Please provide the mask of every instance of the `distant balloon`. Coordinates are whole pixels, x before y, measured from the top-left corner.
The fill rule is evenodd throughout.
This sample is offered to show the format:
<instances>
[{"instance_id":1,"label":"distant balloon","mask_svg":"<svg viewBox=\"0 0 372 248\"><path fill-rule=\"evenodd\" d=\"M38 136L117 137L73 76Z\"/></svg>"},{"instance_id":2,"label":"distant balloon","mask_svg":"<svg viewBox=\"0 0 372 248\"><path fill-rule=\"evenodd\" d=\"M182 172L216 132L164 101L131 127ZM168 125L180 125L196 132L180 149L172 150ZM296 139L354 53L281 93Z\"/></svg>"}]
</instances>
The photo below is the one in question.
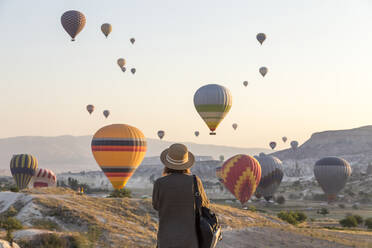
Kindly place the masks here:
<instances>
[{"instance_id":1,"label":"distant balloon","mask_svg":"<svg viewBox=\"0 0 372 248\"><path fill-rule=\"evenodd\" d=\"M263 33L259 33L256 35L256 38L262 46L263 43L266 39L266 35Z\"/></svg>"},{"instance_id":2,"label":"distant balloon","mask_svg":"<svg viewBox=\"0 0 372 248\"><path fill-rule=\"evenodd\" d=\"M36 158L32 155L26 154L16 154L18 155L13 155L13 156L10 162L10 167L11 173L15 181L17 186L19 189L23 189L27 188L28 184L29 184L31 179L34 175L38 166L38 162Z\"/></svg>"},{"instance_id":3,"label":"distant balloon","mask_svg":"<svg viewBox=\"0 0 372 248\"><path fill-rule=\"evenodd\" d=\"M110 116L110 111L109 110L105 110L104 109L103 114L105 117L106 118L108 118L109 114Z\"/></svg>"},{"instance_id":4,"label":"distant balloon","mask_svg":"<svg viewBox=\"0 0 372 248\"><path fill-rule=\"evenodd\" d=\"M159 130L157 133L159 138L162 139L163 139L163 138L165 134L166 133L162 130Z\"/></svg>"},{"instance_id":5,"label":"distant balloon","mask_svg":"<svg viewBox=\"0 0 372 248\"><path fill-rule=\"evenodd\" d=\"M224 156L222 155L220 155L219 158L222 163L224 160Z\"/></svg>"},{"instance_id":6,"label":"distant balloon","mask_svg":"<svg viewBox=\"0 0 372 248\"><path fill-rule=\"evenodd\" d=\"M244 81L243 84L246 88L248 85L248 81Z\"/></svg>"},{"instance_id":7,"label":"distant balloon","mask_svg":"<svg viewBox=\"0 0 372 248\"><path fill-rule=\"evenodd\" d=\"M126 71L126 67L122 67L121 69L123 73L124 72Z\"/></svg>"},{"instance_id":8,"label":"distant balloon","mask_svg":"<svg viewBox=\"0 0 372 248\"><path fill-rule=\"evenodd\" d=\"M351 168L348 162L342 158L332 157L325 157L315 163L314 170L314 174L316 179L328 198L328 202L334 200L339 192L343 189L347 181L351 174Z\"/></svg>"},{"instance_id":9,"label":"distant balloon","mask_svg":"<svg viewBox=\"0 0 372 248\"><path fill-rule=\"evenodd\" d=\"M278 188L282 180L284 174L283 169L282 162L277 158L273 156L267 155L260 153L259 156L255 156L259 163L261 167L261 179L258 187L255 194L257 198L263 196L267 201L272 198L272 197Z\"/></svg>"},{"instance_id":10,"label":"distant balloon","mask_svg":"<svg viewBox=\"0 0 372 248\"><path fill-rule=\"evenodd\" d=\"M215 84L208 84L198 89L194 95L194 104L197 111L209 128L211 132L210 135L215 135L216 133L214 132L220 123L228 113L232 105L232 97L230 91L226 87Z\"/></svg>"},{"instance_id":11,"label":"distant balloon","mask_svg":"<svg viewBox=\"0 0 372 248\"><path fill-rule=\"evenodd\" d=\"M223 183L222 174L222 166L218 167L216 167L215 172L217 178L219 182Z\"/></svg>"},{"instance_id":12,"label":"distant balloon","mask_svg":"<svg viewBox=\"0 0 372 248\"><path fill-rule=\"evenodd\" d=\"M285 143L287 141L287 137L283 136L285 137L282 137L282 141Z\"/></svg>"},{"instance_id":13,"label":"distant balloon","mask_svg":"<svg viewBox=\"0 0 372 248\"><path fill-rule=\"evenodd\" d=\"M136 73L136 69L134 68L132 68L131 71L132 74L135 74Z\"/></svg>"},{"instance_id":14,"label":"distant balloon","mask_svg":"<svg viewBox=\"0 0 372 248\"><path fill-rule=\"evenodd\" d=\"M107 38L110 33L111 33L112 29L112 25L108 23L105 23L101 25L101 30L105 36Z\"/></svg>"},{"instance_id":15,"label":"distant balloon","mask_svg":"<svg viewBox=\"0 0 372 248\"><path fill-rule=\"evenodd\" d=\"M117 61L118 66L121 68L123 68L125 66L126 62L124 58L119 58Z\"/></svg>"},{"instance_id":16,"label":"distant balloon","mask_svg":"<svg viewBox=\"0 0 372 248\"><path fill-rule=\"evenodd\" d=\"M238 126L239 125L235 123L233 124L232 125L233 129L236 130Z\"/></svg>"},{"instance_id":17,"label":"distant balloon","mask_svg":"<svg viewBox=\"0 0 372 248\"><path fill-rule=\"evenodd\" d=\"M272 148L270 149L275 149L276 145L277 145L276 142L273 141L269 143L269 146Z\"/></svg>"},{"instance_id":18,"label":"distant balloon","mask_svg":"<svg viewBox=\"0 0 372 248\"><path fill-rule=\"evenodd\" d=\"M200 133L198 132L200 131L195 131L194 133L196 137L198 137Z\"/></svg>"},{"instance_id":19,"label":"distant balloon","mask_svg":"<svg viewBox=\"0 0 372 248\"><path fill-rule=\"evenodd\" d=\"M94 134L91 145L93 155L98 164L115 189L122 189L126 184L137 168L141 164L146 152L146 140L142 132L137 128L124 124L113 124L101 128Z\"/></svg>"},{"instance_id":20,"label":"distant balloon","mask_svg":"<svg viewBox=\"0 0 372 248\"><path fill-rule=\"evenodd\" d=\"M72 39L71 41L75 41L75 37L81 32L84 27L86 23L86 19L83 13L73 10L72 10L65 12L61 17L61 23L66 32L70 35Z\"/></svg>"},{"instance_id":21,"label":"distant balloon","mask_svg":"<svg viewBox=\"0 0 372 248\"><path fill-rule=\"evenodd\" d=\"M260 73L264 78L265 76L266 75L268 71L267 67L261 67L259 70Z\"/></svg>"},{"instance_id":22,"label":"distant balloon","mask_svg":"<svg viewBox=\"0 0 372 248\"><path fill-rule=\"evenodd\" d=\"M222 167L222 179L225 186L239 201L243 204L249 200L256 190L261 178L261 167L258 161L254 158L248 155L236 155L225 161Z\"/></svg>"},{"instance_id":23,"label":"distant balloon","mask_svg":"<svg viewBox=\"0 0 372 248\"><path fill-rule=\"evenodd\" d=\"M290 146L291 144L291 148L294 150L292 151L296 151L298 147L299 144L298 141L291 141Z\"/></svg>"},{"instance_id":24,"label":"distant balloon","mask_svg":"<svg viewBox=\"0 0 372 248\"><path fill-rule=\"evenodd\" d=\"M93 112L95 107L93 107L95 106L90 104L86 106L86 108L90 115L92 112Z\"/></svg>"},{"instance_id":25,"label":"distant balloon","mask_svg":"<svg viewBox=\"0 0 372 248\"><path fill-rule=\"evenodd\" d=\"M55 173L49 169L37 168L37 169L34 175L31 180L33 188L34 187L55 187L57 182L57 179Z\"/></svg>"},{"instance_id":26,"label":"distant balloon","mask_svg":"<svg viewBox=\"0 0 372 248\"><path fill-rule=\"evenodd\" d=\"M130 41L133 45L135 42L135 38L131 38Z\"/></svg>"}]
</instances>

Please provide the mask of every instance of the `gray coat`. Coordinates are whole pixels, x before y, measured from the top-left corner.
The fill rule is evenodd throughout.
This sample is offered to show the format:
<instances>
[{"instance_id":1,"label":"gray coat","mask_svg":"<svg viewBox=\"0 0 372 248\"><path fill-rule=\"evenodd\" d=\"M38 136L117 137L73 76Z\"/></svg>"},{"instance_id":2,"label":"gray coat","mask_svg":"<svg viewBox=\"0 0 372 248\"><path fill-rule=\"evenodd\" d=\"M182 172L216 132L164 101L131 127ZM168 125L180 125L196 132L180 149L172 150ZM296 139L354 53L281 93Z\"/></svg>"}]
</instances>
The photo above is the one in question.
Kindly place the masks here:
<instances>
[{"instance_id":1,"label":"gray coat","mask_svg":"<svg viewBox=\"0 0 372 248\"><path fill-rule=\"evenodd\" d=\"M195 210L193 188L193 179L192 175L175 173L160 178L155 181L153 191L153 199L152 201L154 209L158 211L159 215L158 246L160 248L198 248L198 243L195 225ZM201 180L197 176L198 185L203 201L203 206L209 207L209 201L205 193Z\"/></svg>"}]
</instances>

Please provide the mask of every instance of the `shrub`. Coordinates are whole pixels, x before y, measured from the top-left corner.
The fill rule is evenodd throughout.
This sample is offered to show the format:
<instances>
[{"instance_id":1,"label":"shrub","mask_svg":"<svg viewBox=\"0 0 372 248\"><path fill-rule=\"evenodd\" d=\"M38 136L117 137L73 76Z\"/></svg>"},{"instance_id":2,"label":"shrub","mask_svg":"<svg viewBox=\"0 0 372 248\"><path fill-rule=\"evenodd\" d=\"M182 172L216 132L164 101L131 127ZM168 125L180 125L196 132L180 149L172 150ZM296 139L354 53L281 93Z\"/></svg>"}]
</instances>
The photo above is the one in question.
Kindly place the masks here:
<instances>
[{"instance_id":1,"label":"shrub","mask_svg":"<svg viewBox=\"0 0 372 248\"><path fill-rule=\"evenodd\" d=\"M130 198L131 196L131 191L128 189L125 188L121 189L116 189L107 197L110 198L123 198L127 197Z\"/></svg>"},{"instance_id":2,"label":"shrub","mask_svg":"<svg viewBox=\"0 0 372 248\"><path fill-rule=\"evenodd\" d=\"M338 206L343 209L345 209L346 205L345 207L345 204L339 204Z\"/></svg>"},{"instance_id":3,"label":"shrub","mask_svg":"<svg viewBox=\"0 0 372 248\"><path fill-rule=\"evenodd\" d=\"M18 230L23 228L21 223L16 219L13 217L2 217L0 220L0 228L2 228L6 230L6 240L12 243L13 241L13 236L12 232L15 230Z\"/></svg>"},{"instance_id":4,"label":"shrub","mask_svg":"<svg viewBox=\"0 0 372 248\"><path fill-rule=\"evenodd\" d=\"M281 219L293 225L298 225L296 224L304 222L307 218L306 214L302 212L285 211L281 211L277 216Z\"/></svg>"},{"instance_id":5,"label":"shrub","mask_svg":"<svg viewBox=\"0 0 372 248\"><path fill-rule=\"evenodd\" d=\"M19 188L14 186L15 187L11 187L10 190L12 192L19 192Z\"/></svg>"},{"instance_id":6,"label":"shrub","mask_svg":"<svg viewBox=\"0 0 372 248\"><path fill-rule=\"evenodd\" d=\"M286 203L284 202L286 201L284 196L281 195L277 197L276 200L277 203L282 205L282 204Z\"/></svg>"},{"instance_id":7,"label":"shrub","mask_svg":"<svg viewBox=\"0 0 372 248\"><path fill-rule=\"evenodd\" d=\"M356 220L358 224L359 225L363 223L363 218L359 215L353 215L353 216Z\"/></svg>"},{"instance_id":8,"label":"shrub","mask_svg":"<svg viewBox=\"0 0 372 248\"><path fill-rule=\"evenodd\" d=\"M17 215L18 211L12 206L11 205L8 209L8 210L1 214L2 216L7 217L13 217Z\"/></svg>"},{"instance_id":9,"label":"shrub","mask_svg":"<svg viewBox=\"0 0 372 248\"><path fill-rule=\"evenodd\" d=\"M60 229L60 228L57 223L51 220L47 219L35 219L31 221L32 226L39 229L44 229L52 231L52 230L59 231Z\"/></svg>"},{"instance_id":10,"label":"shrub","mask_svg":"<svg viewBox=\"0 0 372 248\"><path fill-rule=\"evenodd\" d=\"M353 204L352 208L355 209L359 209L359 204Z\"/></svg>"},{"instance_id":11,"label":"shrub","mask_svg":"<svg viewBox=\"0 0 372 248\"><path fill-rule=\"evenodd\" d=\"M372 229L372 218L370 217L371 218L367 218L364 223L365 225L368 229Z\"/></svg>"},{"instance_id":12,"label":"shrub","mask_svg":"<svg viewBox=\"0 0 372 248\"><path fill-rule=\"evenodd\" d=\"M248 206L247 210L254 212L258 211L257 210L255 206L251 205L249 206Z\"/></svg>"},{"instance_id":13,"label":"shrub","mask_svg":"<svg viewBox=\"0 0 372 248\"><path fill-rule=\"evenodd\" d=\"M329 214L329 210L326 208L321 208L321 209L317 211L317 213L323 215L324 216L328 214Z\"/></svg>"},{"instance_id":14,"label":"shrub","mask_svg":"<svg viewBox=\"0 0 372 248\"><path fill-rule=\"evenodd\" d=\"M305 221L306 221L307 217L305 213L301 212L296 212L296 220L301 223Z\"/></svg>"},{"instance_id":15,"label":"shrub","mask_svg":"<svg viewBox=\"0 0 372 248\"><path fill-rule=\"evenodd\" d=\"M358 226L358 223L354 216L348 216L338 222L344 227L354 227Z\"/></svg>"}]
</instances>

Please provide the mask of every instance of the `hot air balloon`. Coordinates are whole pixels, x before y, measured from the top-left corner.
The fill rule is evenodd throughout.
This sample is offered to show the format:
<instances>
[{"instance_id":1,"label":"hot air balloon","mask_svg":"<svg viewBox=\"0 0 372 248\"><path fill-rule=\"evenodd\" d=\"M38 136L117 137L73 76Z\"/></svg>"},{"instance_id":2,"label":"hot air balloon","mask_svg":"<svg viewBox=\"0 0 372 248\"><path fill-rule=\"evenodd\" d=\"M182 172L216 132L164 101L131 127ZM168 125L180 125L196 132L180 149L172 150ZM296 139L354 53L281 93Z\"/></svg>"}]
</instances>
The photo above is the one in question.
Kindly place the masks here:
<instances>
[{"instance_id":1,"label":"hot air balloon","mask_svg":"<svg viewBox=\"0 0 372 248\"><path fill-rule=\"evenodd\" d=\"M75 10L71 10L66 12L61 16L61 23L66 32L70 35L72 39L71 41L75 41L75 37L81 32L84 27L86 23L86 19L83 13L80 12Z\"/></svg>"},{"instance_id":2,"label":"hot air balloon","mask_svg":"<svg viewBox=\"0 0 372 248\"><path fill-rule=\"evenodd\" d=\"M135 74L136 73L136 69L134 68L132 68L131 71L132 74Z\"/></svg>"},{"instance_id":3,"label":"hot air balloon","mask_svg":"<svg viewBox=\"0 0 372 248\"><path fill-rule=\"evenodd\" d=\"M21 189L25 189L28 185L29 184L32 177L35 173L38 165L38 161L37 160L33 155L25 154L16 154L18 155L13 155L13 156L10 162L10 167L11 173L15 181L18 188Z\"/></svg>"},{"instance_id":4,"label":"hot air balloon","mask_svg":"<svg viewBox=\"0 0 372 248\"><path fill-rule=\"evenodd\" d=\"M110 116L110 111L109 110L105 110L104 109L103 114L105 117L106 118L108 118L109 114Z\"/></svg>"},{"instance_id":5,"label":"hot air balloon","mask_svg":"<svg viewBox=\"0 0 372 248\"><path fill-rule=\"evenodd\" d=\"M285 137L282 137L283 142L285 143L287 141L287 137L283 136Z\"/></svg>"},{"instance_id":6,"label":"hot air balloon","mask_svg":"<svg viewBox=\"0 0 372 248\"><path fill-rule=\"evenodd\" d=\"M261 179L255 194L258 198L262 196L268 201L271 199L278 188L282 180L284 174L283 169L282 162L277 158L273 156L267 155L260 153L259 156L255 156L259 163L261 167Z\"/></svg>"},{"instance_id":7,"label":"hot air balloon","mask_svg":"<svg viewBox=\"0 0 372 248\"><path fill-rule=\"evenodd\" d=\"M256 35L256 39L260 42L259 43L262 45L266 38L266 35L263 33L259 33Z\"/></svg>"},{"instance_id":8,"label":"hot air balloon","mask_svg":"<svg viewBox=\"0 0 372 248\"><path fill-rule=\"evenodd\" d=\"M146 140L142 132L137 128L124 124L113 124L101 128L94 134L91 145L94 158L115 189L122 189L133 174L138 166L141 164L146 152Z\"/></svg>"},{"instance_id":9,"label":"hot air balloon","mask_svg":"<svg viewBox=\"0 0 372 248\"><path fill-rule=\"evenodd\" d=\"M200 133L198 132L200 131L195 131L194 133L196 137L198 137Z\"/></svg>"},{"instance_id":10,"label":"hot air balloon","mask_svg":"<svg viewBox=\"0 0 372 248\"><path fill-rule=\"evenodd\" d=\"M123 73L124 72L126 71L126 67L122 67L121 69Z\"/></svg>"},{"instance_id":11,"label":"hot air balloon","mask_svg":"<svg viewBox=\"0 0 372 248\"><path fill-rule=\"evenodd\" d=\"M223 183L222 174L222 166L218 167L217 166L215 170L216 176L219 182Z\"/></svg>"},{"instance_id":12,"label":"hot air balloon","mask_svg":"<svg viewBox=\"0 0 372 248\"><path fill-rule=\"evenodd\" d=\"M162 130L159 130L157 133L157 134L160 139L164 139L163 138L165 134L166 133Z\"/></svg>"},{"instance_id":13,"label":"hot air balloon","mask_svg":"<svg viewBox=\"0 0 372 248\"><path fill-rule=\"evenodd\" d=\"M108 23L105 23L101 25L101 29L102 33L105 35L106 39L111 32L112 30L112 25Z\"/></svg>"},{"instance_id":14,"label":"hot air balloon","mask_svg":"<svg viewBox=\"0 0 372 248\"><path fill-rule=\"evenodd\" d=\"M235 122L234 124L232 124L233 129L236 130L238 126Z\"/></svg>"},{"instance_id":15,"label":"hot air balloon","mask_svg":"<svg viewBox=\"0 0 372 248\"><path fill-rule=\"evenodd\" d=\"M351 168L348 162L342 158L332 157L325 157L316 162L314 168L314 175L320 186L323 190L327 196L329 202L334 200L339 192L343 189L347 181L351 174Z\"/></svg>"},{"instance_id":16,"label":"hot air balloon","mask_svg":"<svg viewBox=\"0 0 372 248\"><path fill-rule=\"evenodd\" d=\"M260 73L264 78L265 76L266 75L268 71L267 67L261 67L259 70Z\"/></svg>"},{"instance_id":17,"label":"hot air balloon","mask_svg":"<svg viewBox=\"0 0 372 248\"><path fill-rule=\"evenodd\" d=\"M94 105L90 105L90 104L86 106L86 108L90 115L94 110Z\"/></svg>"},{"instance_id":18,"label":"hot air balloon","mask_svg":"<svg viewBox=\"0 0 372 248\"><path fill-rule=\"evenodd\" d=\"M125 66L126 62L124 58L119 58L117 61L118 66L121 68L123 68Z\"/></svg>"},{"instance_id":19,"label":"hot air balloon","mask_svg":"<svg viewBox=\"0 0 372 248\"><path fill-rule=\"evenodd\" d=\"M37 187L55 187L57 182L57 179L55 173L48 169L38 168L37 169L34 175L31 180L31 184L34 188Z\"/></svg>"},{"instance_id":20,"label":"hot air balloon","mask_svg":"<svg viewBox=\"0 0 372 248\"><path fill-rule=\"evenodd\" d=\"M290 145L294 152L295 151L296 151L298 147L299 144L298 141L291 141Z\"/></svg>"},{"instance_id":21,"label":"hot air balloon","mask_svg":"<svg viewBox=\"0 0 372 248\"><path fill-rule=\"evenodd\" d=\"M135 42L135 38L131 38L130 41L133 45Z\"/></svg>"},{"instance_id":22,"label":"hot air balloon","mask_svg":"<svg viewBox=\"0 0 372 248\"><path fill-rule=\"evenodd\" d=\"M275 149L276 145L277 145L276 142L273 141L269 143L269 146L272 148L270 149Z\"/></svg>"},{"instance_id":23,"label":"hot air balloon","mask_svg":"<svg viewBox=\"0 0 372 248\"><path fill-rule=\"evenodd\" d=\"M244 81L243 84L246 88L248 85L248 81Z\"/></svg>"},{"instance_id":24,"label":"hot air balloon","mask_svg":"<svg viewBox=\"0 0 372 248\"><path fill-rule=\"evenodd\" d=\"M226 87L215 84L209 84L204 86L203 86L197 90L194 96L194 104L197 111L201 117L205 122L211 131L210 135L215 135L216 133L214 132L220 123L228 113L232 105L232 97L230 92Z\"/></svg>"},{"instance_id":25,"label":"hot air balloon","mask_svg":"<svg viewBox=\"0 0 372 248\"><path fill-rule=\"evenodd\" d=\"M224 160L224 155L220 155L219 158L219 159L222 163Z\"/></svg>"},{"instance_id":26,"label":"hot air balloon","mask_svg":"<svg viewBox=\"0 0 372 248\"><path fill-rule=\"evenodd\" d=\"M248 201L255 191L260 181L261 175L261 168L259 162L254 158L248 155L244 155L240 154L232 157L225 162L222 167L222 176L223 182L226 188L243 204Z\"/></svg>"}]
</instances>

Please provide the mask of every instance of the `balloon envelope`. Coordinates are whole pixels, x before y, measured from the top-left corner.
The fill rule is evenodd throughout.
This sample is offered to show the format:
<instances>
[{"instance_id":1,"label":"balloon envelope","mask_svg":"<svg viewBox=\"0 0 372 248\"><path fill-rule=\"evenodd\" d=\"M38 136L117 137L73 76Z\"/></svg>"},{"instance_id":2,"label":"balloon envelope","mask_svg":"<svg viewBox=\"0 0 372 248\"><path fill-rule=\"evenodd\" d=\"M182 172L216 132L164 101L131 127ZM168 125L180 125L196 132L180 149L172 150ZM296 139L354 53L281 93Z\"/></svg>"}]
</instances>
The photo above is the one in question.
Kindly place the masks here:
<instances>
[{"instance_id":1,"label":"balloon envelope","mask_svg":"<svg viewBox=\"0 0 372 248\"><path fill-rule=\"evenodd\" d=\"M273 156L267 155L260 153L259 156L255 156L259 163L261 167L261 179L256 191L256 196L261 196L271 198L274 194L278 188L284 176L282 162L277 158Z\"/></svg>"},{"instance_id":2,"label":"balloon envelope","mask_svg":"<svg viewBox=\"0 0 372 248\"><path fill-rule=\"evenodd\" d=\"M244 81L243 84L246 88L248 85L248 81Z\"/></svg>"},{"instance_id":3,"label":"balloon envelope","mask_svg":"<svg viewBox=\"0 0 372 248\"><path fill-rule=\"evenodd\" d=\"M55 187L57 182L57 179L55 173L49 169L37 168L37 169L34 175L31 180L33 188L34 187Z\"/></svg>"},{"instance_id":4,"label":"balloon envelope","mask_svg":"<svg viewBox=\"0 0 372 248\"><path fill-rule=\"evenodd\" d=\"M101 25L101 30L105 36L107 38L110 33L111 33L112 29L112 25L108 23L105 23Z\"/></svg>"},{"instance_id":5,"label":"balloon envelope","mask_svg":"<svg viewBox=\"0 0 372 248\"><path fill-rule=\"evenodd\" d=\"M86 19L83 13L80 12L75 10L71 10L66 12L61 16L61 23L66 32L71 36L72 40L73 41L74 41L76 36L81 32L84 27L86 23Z\"/></svg>"},{"instance_id":6,"label":"balloon envelope","mask_svg":"<svg viewBox=\"0 0 372 248\"><path fill-rule=\"evenodd\" d=\"M130 41L133 45L135 42L135 38L131 38Z\"/></svg>"},{"instance_id":7,"label":"balloon envelope","mask_svg":"<svg viewBox=\"0 0 372 248\"><path fill-rule=\"evenodd\" d=\"M337 195L344 187L347 181L351 174L351 168L348 162L342 158L332 157L325 157L316 162L314 168L314 174L316 179L323 190L327 196L329 201L335 199Z\"/></svg>"},{"instance_id":8,"label":"balloon envelope","mask_svg":"<svg viewBox=\"0 0 372 248\"><path fill-rule=\"evenodd\" d=\"M262 46L262 44L266 39L266 35L263 33L258 33L256 36L256 38L259 42L261 44Z\"/></svg>"},{"instance_id":9,"label":"balloon envelope","mask_svg":"<svg viewBox=\"0 0 372 248\"><path fill-rule=\"evenodd\" d=\"M248 155L244 155L240 154L232 157L225 162L222 167L222 176L223 182L226 188L243 204L248 201L255 191L260 181L261 175L261 168L259 162L254 158Z\"/></svg>"},{"instance_id":10,"label":"balloon envelope","mask_svg":"<svg viewBox=\"0 0 372 248\"><path fill-rule=\"evenodd\" d=\"M232 124L233 129L236 130L238 126L235 122L234 124Z\"/></svg>"},{"instance_id":11,"label":"balloon envelope","mask_svg":"<svg viewBox=\"0 0 372 248\"><path fill-rule=\"evenodd\" d=\"M157 133L159 138L162 139L163 139L163 138L165 134L166 133L162 130L159 130Z\"/></svg>"},{"instance_id":12,"label":"balloon envelope","mask_svg":"<svg viewBox=\"0 0 372 248\"><path fill-rule=\"evenodd\" d=\"M87 105L86 108L90 115L94 110L94 105Z\"/></svg>"},{"instance_id":13,"label":"balloon envelope","mask_svg":"<svg viewBox=\"0 0 372 248\"><path fill-rule=\"evenodd\" d=\"M283 142L285 143L287 141L287 137L283 136L285 137L282 137Z\"/></svg>"},{"instance_id":14,"label":"balloon envelope","mask_svg":"<svg viewBox=\"0 0 372 248\"><path fill-rule=\"evenodd\" d=\"M38 163L37 159L33 155L27 154L16 154L18 155L13 155L13 156L10 162L10 167L11 173L15 181L18 188L21 189L25 189L28 185L29 184L31 179L35 173L38 165Z\"/></svg>"},{"instance_id":15,"label":"balloon envelope","mask_svg":"<svg viewBox=\"0 0 372 248\"><path fill-rule=\"evenodd\" d=\"M271 149L275 149L276 145L277 145L276 142L270 142L269 145L271 148Z\"/></svg>"},{"instance_id":16,"label":"balloon envelope","mask_svg":"<svg viewBox=\"0 0 372 248\"><path fill-rule=\"evenodd\" d=\"M295 151L297 150L299 144L298 141L291 141L290 146L291 144L291 148Z\"/></svg>"},{"instance_id":17,"label":"balloon envelope","mask_svg":"<svg viewBox=\"0 0 372 248\"><path fill-rule=\"evenodd\" d=\"M261 67L259 70L260 74L264 77L267 73L268 71L267 67Z\"/></svg>"},{"instance_id":18,"label":"balloon envelope","mask_svg":"<svg viewBox=\"0 0 372 248\"><path fill-rule=\"evenodd\" d=\"M104 109L103 114L105 117L106 118L110 115L110 111L109 110L105 110Z\"/></svg>"},{"instance_id":19,"label":"balloon envelope","mask_svg":"<svg viewBox=\"0 0 372 248\"><path fill-rule=\"evenodd\" d=\"M220 123L224 118L227 114L231 108L232 104L232 97L230 91L226 87L215 84L208 84L198 89L194 95L194 104L197 111L212 132L209 134L215 134L214 132Z\"/></svg>"},{"instance_id":20,"label":"balloon envelope","mask_svg":"<svg viewBox=\"0 0 372 248\"><path fill-rule=\"evenodd\" d=\"M135 74L136 73L136 69L134 68L132 68L131 71L132 74Z\"/></svg>"},{"instance_id":21,"label":"balloon envelope","mask_svg":"<svg viewBox=\"0 0 372 248\"><path fill-rule=\"evenodd\" d=\"M200 131L195 131L194 133L196 137L198 137L200 133L198 132Z\"/></svg>"},{"instance_id":22,"label":"balloon envelope","mask_svg":"<svg viewBox=\"0 0 372 248\"><path fill-rule=\"evenodd\" d=\"M117 61L118 66L121 68L123 68L125 66L126 62L124 58L119 58Z\"/></svg>"},{"instance_id":23,"label":"balloon envelope","mask_svg":"<svg viewBox=\"0 0 372 248\"><path fill-rule=\"evenodd\" d=\"M104 127L98 130L93 137L91 145L94 158L115 189L122 189L141 163L146 153L146 140L142 132L137 128L124 124L113 124Z\"/></svg>"},{"instance_id":24,"label":"balloon envelope","mask_svg":"<svg viewBox=\"0 0 372 248\"><path fill-rule=\"evenodd\" d=\"M222 174L222 166L218 167L216 167L215 172L217 178L219 182L223 183Z\"/></svg>"}]
</instances>

